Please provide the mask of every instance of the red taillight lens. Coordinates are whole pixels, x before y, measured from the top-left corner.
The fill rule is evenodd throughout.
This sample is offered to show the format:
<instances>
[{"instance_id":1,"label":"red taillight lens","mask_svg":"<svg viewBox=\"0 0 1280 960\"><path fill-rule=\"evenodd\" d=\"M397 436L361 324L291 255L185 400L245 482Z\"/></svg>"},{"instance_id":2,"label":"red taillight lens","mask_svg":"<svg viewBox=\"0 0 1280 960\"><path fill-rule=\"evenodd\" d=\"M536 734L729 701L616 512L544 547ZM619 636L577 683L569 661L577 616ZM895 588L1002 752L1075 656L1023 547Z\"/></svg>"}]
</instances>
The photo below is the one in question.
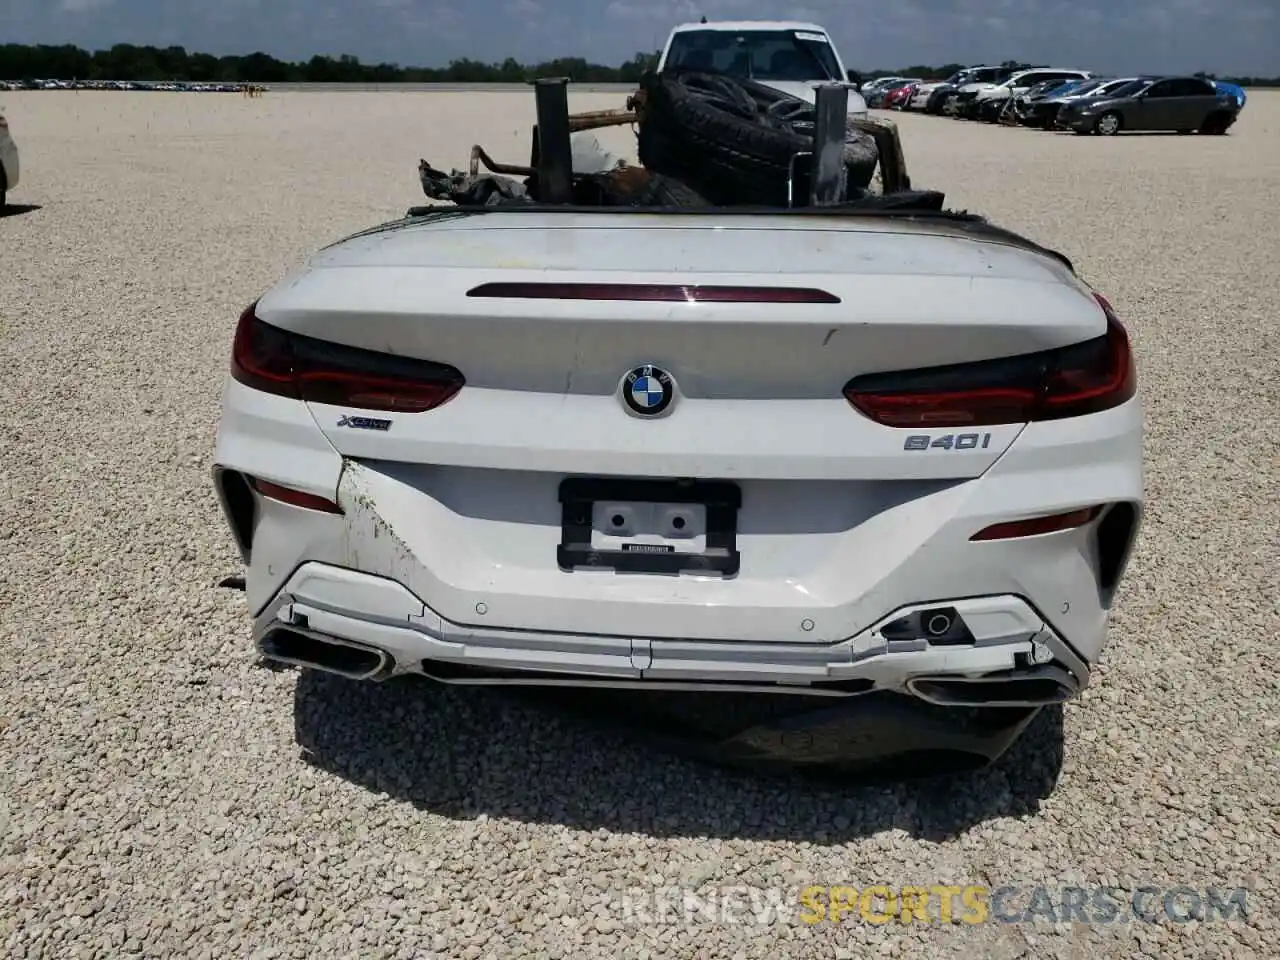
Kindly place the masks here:
<instances>
[{"instance_id":1,"label":"red taillight lens","mask_svg":"<svg viewBox=\"0 0 1280 960\"><path fill-rule=\"evenodd\" d=\"M251 481L253 488L263 496L277 501L307 509L336 514L342 514L341 507L328 499L252 477Z\"/></svg>"},{"instance_id":2,"label":"red taillight lens","mask_svg":"<svg viewBox=\"0 0 1280 960\"><path fill-rule=\"evenodd\" d=\"M796 287L721 286L615 283L555 283L529 282L525 283L487 283L469 290L467 297L615 301L750 303L776 304L791 303L812 303L835 304L842 302L839 297L824 290Z\"/></svg>"},{"instance_id":3,"label":"red taillight lens","mask_svg":"<svg viewBox=\"0 0 1280 960\"><path fill-rule=\"evenodd\" d=\"M238 382L258 390L295 399L300 399L293 373L293 360L289 334L281 330L263 323L255 317L255 302L245 309L240 316L233 343L231 366L231 375Z\"/></svg>"},{"instance_id":4,"label":"red taillight lens","mask_svg":"<svg viewBox=\"0 0 1280 960\"><path fill-rule=\"evenodd\" d=\"M874 421L891 427L967 427L1053 420L1102 411L1124 403L1135 395L1137 388L1136 368L1126 331L1103 296L1095 295L1107 318L1107 333L1095 339L1063 348L1018 356L911 371L868 375L852 379L844 388L844 395L855 408Z\"/></svg>"},{"instance_id":5,"label":"red taillight lens","mask_svg":"<svg viewBox=\"0 0 1280 960\"><path fill-rule=\"evenodd\" d=\"M971 537L971 541L986 541L1027 537L1051 533L1083 526L1089 523L1101 513L1102 507L1094 506L1065 513L998 523L983 529Z\"/></svg>"},{"instance_id":6,"label":"red taillight lens","mask_svg":"<svg viewBox=\"0 0 1280 960\"><path fill-rule=\"evenodd\" d=\"M372 410L411 413L435 409L456 395L466 383L463 375L452 366L352 347L287 332L257 319L254 304L242 313L237 329L232 352L231 377L249 387L293 399Z\"/></svg>"}]
</instances>

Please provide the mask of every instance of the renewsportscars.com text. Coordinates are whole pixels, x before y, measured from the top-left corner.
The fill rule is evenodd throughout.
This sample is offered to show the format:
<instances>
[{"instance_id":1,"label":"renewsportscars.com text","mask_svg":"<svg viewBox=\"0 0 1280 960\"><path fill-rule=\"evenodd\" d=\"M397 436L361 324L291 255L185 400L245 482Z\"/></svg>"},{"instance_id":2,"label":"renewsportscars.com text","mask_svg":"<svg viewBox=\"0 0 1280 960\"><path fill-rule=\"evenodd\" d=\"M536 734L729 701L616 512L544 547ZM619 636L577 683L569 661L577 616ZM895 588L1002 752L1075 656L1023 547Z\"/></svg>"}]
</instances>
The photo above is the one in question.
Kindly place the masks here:
<instances>
[{"instance_id":1,"label":"renewsportscars.com text","mask_svg":"<svg viewBox=\"0 0 1280 960\"><path fill-rule=\"evenodd\" d=\"M872 925L921 923L974 925L994 922L1007 924L1077 922L1092 925L1139 923L1182 923L1245 920L1249 914L1248 889L1238 888L1175 886L1138 886L1131 890L1110 886L1007 885L1001 886L935 884L896 886L813 885L792 889L737 886L694 890L678 887L627 890L617 901L624 925L700 923L772 925L776 924L867 923Z\"/></svg>"}]
</instances>

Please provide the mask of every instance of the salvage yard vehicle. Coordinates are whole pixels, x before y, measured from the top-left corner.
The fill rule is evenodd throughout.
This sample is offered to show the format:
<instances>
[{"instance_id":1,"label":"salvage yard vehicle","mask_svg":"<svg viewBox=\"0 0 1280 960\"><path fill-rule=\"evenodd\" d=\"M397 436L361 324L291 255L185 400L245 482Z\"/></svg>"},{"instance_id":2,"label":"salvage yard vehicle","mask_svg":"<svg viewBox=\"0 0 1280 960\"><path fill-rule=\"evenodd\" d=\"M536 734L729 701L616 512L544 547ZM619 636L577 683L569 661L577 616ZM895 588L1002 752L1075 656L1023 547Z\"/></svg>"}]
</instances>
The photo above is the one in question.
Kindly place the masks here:
<instances>
[{"instance_id":1,"label":"salvage yard vehicle","mask_svg":"<svg viewBox=\"0 0 1280 960\"><path fill-rule=\"evenodd\" d=\"M470 170L444 174L422 160L418 174L432 204L328 246L245 308L233 338L212 477L229 529L242 555L253 640L263 657L364 681L414 674L446 683L747 694L793 705L788 716L717 741L718 757L745 761L853 765L945 753L987 764L1003 753L1042 708L1072 699L1088 684L1143 513L1142 410L1128 334L1109 303L1078 276L1067 258L973 214L946 211L941 193L912 188L891 122L861 120L875 140L881 190L848 179L846 87L820 86L813 101L772 99L758 84L668 70L646 76L624 111L569 116L564 81L540 81L529 166L495 162L477 145ZM574 131L634 122L642 164L585 172L573 166Z\"/></svg>"},{"instance_id":2,"label":"salvage yard vehicle","mask_svg":"<svg viewBox=\"0 0 1280 960\"><path fill-rule=\"evenodd\" d=\"M858 91L853 72L848 70L825 29L818 24L794 21L707 21L676 26L669 36L655 69L660 72L676 69L684 71L712 73L754 81L812 104L816 86L835 82L845 84L849 90L848 112L856 116L866 116L867 105Z\"/></svg>"},{"instance_id":3,"label":"salvage yard vehicle","mask_svg":"<svg viewBox=\"0 0 1280 960\"><path fill-rule=\"evenodd\" d=\"M999 119L1006 124L1023 124L1025 115L1031 104L1051 95L1057 91L1070 88L1072 84L1089 83L1094 81L1070 81L1060 78L1043 81L1031 87L1022 93L1006 100Z\"/></svg>"},{"instance_id":4,"label":"salvage yard vehicle","mask_svg":"<svg viewBox=\"0 0 1280 960\"><path fill-rule=\"evenodd\" d=\"M1025 109L1019 116L1019 120L1026 125L1052 130L1056 125L1058 113L1064 105L1093 98L1102 98L1142 78L1138 77L1108 78L1100 78L1058 89L1045 96L1028 101Z\"/></svg>"},{"instance_id":5,"label":"salvage yard vehicle","mask_svg":"<svg viewBox=\"0 0 1280 960\"><path fill-rule=\"evenodd\" d=\"M995 123L1010 101L1036 85L1051 80L1082 80L1091 78L1094 74L1085 70L1049 68L1036 68L1016 72L1001 82L989 84L975 91L972 98L961 102L961 115L969 119L978 119Z\"/></svg>"},{"instance_id":6,"label":"salvage yard vehicle","mask_svg":"<svg viewBox=\"0 0 1280 960\"><path fill-rule=\"evenodd\" d=\"M7 191L18 185L20 170L18 148L11 135L8 122L4 114L0 111L0 213L5 209L7 201Z\"/></svg>"},{"instance_id":7,"label":"salvage yard vehicle","mask_svg":"<svg viewBox=\"0 0 1280 960\"><path fill-rule=\"evenodd\" d=\"M1238 85L1223 81L1213 80L1210 81L1218 92L1228 94L1234 99L1240 108L1244 107L1247 97L1243 88Z\"/></svg>"},{"instance_id":8,"label":"salvage yard vehicle","mask_svg":"<svg viewBox=\"0 0 1280 960\"><path fill-rule=\"evenodd\" d=\"M863 84L861 90L864 100L870 108L883 107L885 99L889 91L896 89L906 84L914 82L914 78L896 77L882 77Z\"/></svg>"},{"instance_id":9,"label":"salvage yard vehicle","mask_svg":"<svg viewBox=\"0 0 1280 960\"><path fill-rule=\"evenodd\" d=\"M1089 98L1064 105L1056 116L1058 126L1083 134L1115 135L1124 131L1176 131L1186 134L1196 132L1212 135L1224 135L1237 120L1242 107L1234 94L1217 90L1212 82L1196 77L1166 77L1135 82L1101 97Z\"/></svg>"},{"instance_id":10,"label":"salvage yard vehicle","mask_svg":"<svg viewBox=\"0 0 1280 960\"><path fill-rule=\"evenodd\" d=\"M886 91L883 98L882 106L889 110L906 111L919 85L919 80L912 80L900 86L892 88Z\"/></svg>"},{"instance_id":11,"label":"salvage yard vehicle","mask_svg":"<svg viewBox=\"0 0 1280 960\"><path fill-rule=\"evenodd\" d=\"M1000 82L1012 72L1009 68L996 66L972 66L959 71L942 81L935 81L921 84L913 96L910 108L932 114L942 113L956 98L960 89L970 84L980 85L990 82Z\"/></svg>"}]
</instances>

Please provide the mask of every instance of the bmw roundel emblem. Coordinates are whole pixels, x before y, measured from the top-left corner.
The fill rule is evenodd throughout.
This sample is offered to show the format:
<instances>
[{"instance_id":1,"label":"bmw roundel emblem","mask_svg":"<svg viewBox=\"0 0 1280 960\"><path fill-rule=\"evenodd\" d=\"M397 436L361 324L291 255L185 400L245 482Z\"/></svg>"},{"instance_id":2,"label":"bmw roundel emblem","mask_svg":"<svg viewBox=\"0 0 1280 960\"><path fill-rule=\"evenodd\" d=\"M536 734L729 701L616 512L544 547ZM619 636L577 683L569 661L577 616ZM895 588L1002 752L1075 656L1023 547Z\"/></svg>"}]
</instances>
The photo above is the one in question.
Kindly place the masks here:
<instances>
[{"instance_id":1,"label":"bmw roundel emblem","mask_svg":"<svg viewBox=\"0 0 1280 960\"><path fill-rule=\"evenodd\" d=\"M647 364L636 367L627 373L622 384L622 397L627 407L637 415L645 417L656 417L669 408L674 398L674 385L671 375L664 370L651 364Z\"/></svg>"}]
</instances>

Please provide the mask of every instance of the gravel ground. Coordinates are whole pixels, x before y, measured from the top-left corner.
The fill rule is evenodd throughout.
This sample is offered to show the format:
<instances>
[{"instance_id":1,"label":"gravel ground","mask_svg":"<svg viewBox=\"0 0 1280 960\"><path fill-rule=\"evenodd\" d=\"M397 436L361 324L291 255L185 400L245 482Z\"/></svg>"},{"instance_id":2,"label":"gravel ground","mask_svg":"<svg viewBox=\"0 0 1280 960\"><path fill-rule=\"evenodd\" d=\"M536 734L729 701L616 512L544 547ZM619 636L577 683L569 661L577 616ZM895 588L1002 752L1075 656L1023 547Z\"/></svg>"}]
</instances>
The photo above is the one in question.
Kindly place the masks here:
<instances>
[{"instance_id":1,"label":"gravel ground","mask_svg":"<svg viewBox=\"0 0 1280 960\"><path fill-rule=\"evenodd\" d=\"M262 97L9 92L4 102L25 166L15 214L0 220L1 593L0 939L8 956L711 957L1275 957L1280 779L1276 672L1280 401L1280 94L1256 91L1231 136L1080 138L906 116L901 123L915 181L1067 253L1131 323L1149 414L1149 516L1119 602L1104 668L1081 702L1046 720L997 767L944 784L830 788L739 777L646 750L634 741L511 698L404 683L369 689L254 665L242 595L215 586L239 567L207 477L231 332L240 307L316 246L420 203L416 160L461 166L473 140L518 161L527 156L528 94L272 93ZM769 888L874 883L1250 887L1246 918L1186 923L909 924L750 922L678 914L650 924L623 909L627 890L644 887ZM613 106L619 97L593 96L574 106Z\"/></svg>"}]
</instances>

